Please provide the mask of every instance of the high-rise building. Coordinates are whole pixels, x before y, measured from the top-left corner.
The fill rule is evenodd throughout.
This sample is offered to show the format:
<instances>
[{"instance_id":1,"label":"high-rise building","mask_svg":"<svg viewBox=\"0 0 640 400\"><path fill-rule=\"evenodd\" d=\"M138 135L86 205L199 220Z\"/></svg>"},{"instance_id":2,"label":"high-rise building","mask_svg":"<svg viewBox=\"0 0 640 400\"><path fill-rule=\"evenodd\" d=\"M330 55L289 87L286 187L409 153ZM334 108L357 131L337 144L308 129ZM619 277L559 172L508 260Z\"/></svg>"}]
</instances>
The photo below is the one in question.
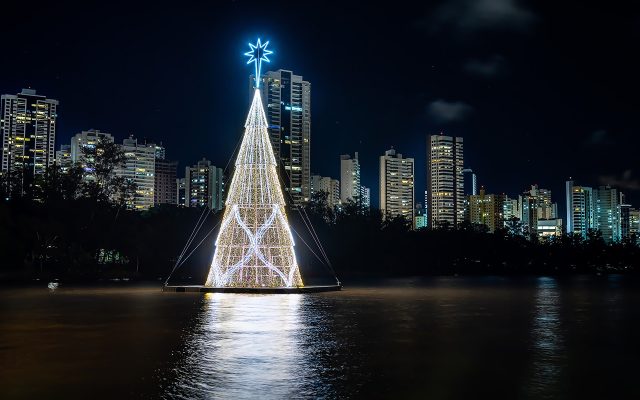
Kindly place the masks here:
<instances>
[{"instance_id":1,"label":"high-rise building","mask_svg":"<svg viewBox=\"0 0 640 400\"><path fill-rule=\"evenodd\" d=\"M531 235L535 234L537 227L537 199L526 192L524 194L519 196L519 208L521 216L521 220L525 234L529 234Z\"/></svg>"},{"instance_id":2,"label":"high-rise building","mask_svg":"<svg viewBox=\"0 0 640 400\"><path fill-rule=\"evenodd\" d=\"M347 203L348 201L352 201L359 205L361 192L360 171L360 166L358 158L358 152L355 152L354 159L349 155L340 155L340 169L341 173L340 180L341 187L340 188L340 198L343 203Z\"/></svg>"},{"instance_id":3,"label":"high-rise building","mask_svg":"<svg viewBox=\"0 0 640 400\"><path fill-rule=\"evenodd\" d=\"M447 222L451 226L457 226L464 218L464 191L463 158L463 138L441 135L429 135L427 145L427 178L428 200L427 204L431 227L435 227Z\"/></svg>"},{"instance_id":4,"label":"high-rise building","mask_svg":"<svg viewBox=\"0 0 640 400\"><path fill-rule=\"evenodd\" d=\"M185 204L189 207L202 207L206 206L215 211L223 210L223 170L211 164L212 163L204 158L195 165L185 168Z\"/></svg>"},{"instance_id":5,"label":"high-rise building","mask_svg":"<svg viewBox=\"0 0 640 400\"><path fill-rule=\"evenodd\" d=\"M466 168L463 170L464 192L464 196L478 195L477 186L477 178L475 174L472 169Z\"/></svg>"},{"instance_id":6,"label":"high-rise building","mask_svg":"<svg viewBox=\"0 0 640 400\"><path fill-rule=\"evenodd\" d=\"M557 237L561 236L563 232L563 228L562 219L555 218L557 219L541 219L537 221L537 226L536 230L538 238L542 240L546 240Z\"/></svg>"},{"instance_id":7,"label":"high-rise building","mask_svg":"<svg viewBox=\"0 0 640 400\"><path fill-rule=\"evenodd\" d=\"M340 197L340 181L329 177L324 177L320 182L320 186L321 190L327 191L329 194L329 206L333 208L338 206L341 204Z\"/></svg>"},{"instance_id":8,"label":"high-rise building","mask_svg":"<svg viewBox=\"0 0 640 400\"><path fill-rule=\"evenodd\" d=\"M46 169L54 163L55 155L55 148L57 109L59 102L41 95L37 95L34 89L23 89L20 93L13 95L7 94L0 96L2 117L0 127L2 131L2 171L4 175L16 177L19 187L13 188L15 192L23 193L32 189L35 176L45 174Z\"/></svg>"},{"instance_id":9,"label":"high-rise building","mask_svg":"<svg viewBox=\"0 0 640 400\"><path fill-rule=\"evenodd\" d=\"M312 197L317 194L320 190L320 180L322 176L316 174L312 174L311 177L311 195Z\"/></svg>"},{"instance_id":10,"label":"high-rise building","mask_svg":"<svg viewBox=\"0 0 640 400\"><path fill-rule=\"evenodd\" d=\"M507 196L505 196L503 211L504 220L507 221L515 217L519 220L523 219L522 218L520 208L520 204L518 199L512 199Z\"/></svg>"},{"instance_id":11,"label":"high-rise building","mask_svg":"<svg viewBox=\"0 0 640 400\"><path fill-rule=\"evenodd\" d=\"M622 203L619 205L620 227L620 237L621 239L625 238L629 238L631 235L631 205Z\"/></svg>"},{"instance_id":12,"label":"high-rise building","mask_svg":"<svg viewBox=\"0 0 640 400\"><path fill-rule=\"evenodd\" d=\"M470 196L478 194L477 187L477 182L476 175L472 169L466 168L463 171L464 193L463 205L464 209L464 220L469 222L471 218L470 213L470 209L469 202Z\"/></svg>"},{"instance_id":13,"label":"high-rise building","mask_svg":"<svg viewBox=\"0 0 640 400\"><path fill-rule=\"evenodd\" d=\"M154 144L155 146L155 155L156 159L165 160L166 158L166 150L161 141L160 144Z\"/></svg>"},{"instance_id":14,"label":"high-rise building","mask_svg":"<svg viewBox=\"0 0 640 400\"><path fill-rule=\"evenodd\" d=\"M88 147L95 147L101 138L111 143L114 143L114 139L112 135L108 133L93 129L88 129L90 130L80 132L73 136L71 140L70 153L71 161L75 163L82 163L83 152L83 148Z\"/></svg>"},{"instance_id":15,"label":"high-rise building","mask_svg":"<svg viewBox=\"0 0 640 400\"><path fill-rule=\"evenodd\" d=\"M311 189L312 197L318 193L322 193L326 196L327 204L331 209L341 204L340 199L340 181L333 179L329 177L323 177L319 175L312 175L311 180Z\"/></svg>"},{"instance_id":16,"label":"high-rise building","mask_svg":"<svg viewBox=\"0 0 640 400\"><path fill-rule=\"evenodd\" d=\"M71 159L71 145L61 145L60 150L56 151L55 159L55 163L59 166L62 173L67 173L69 169L73 163Z\"/></svg>"},{"instance_id":17,"label":"high-rise building","mask_svg":"<svg viewBox=\"0 0 640 400\"><path fill-rule=\"evenodd\" d=\"M566 182L566 207L567 211L566 226L566 232L578 234L586 239L588 230L595 228L595 206L593 189L590 187L576 186L571 179Z\"/></svg>"},{"instance_id":18,"label":"high-rise building","mask_svg":"<svg viewBox=\"0 0 640 400\"><path fill-rule=\"evenodd\" d=\"M532 238L537 232L538 220L547 220L556 219L557 209L557 205L551 201L551 191L547 189L541 189L536 185L532 185L530 190L525 191L519 198L519 209L525 232L528 232Z\"/></svg>"},{"instance_id":19,"label":"high-rise building","mask_svg":"<svg viewBox=\"0 0 640 400\"><path fill-rule=\"evenodd\" d=\"M183 207L188 206L186 202L186 179L184 178L177 178L175 183L176 185L176 204Z\"/></svg>"},{"instance_id":20,"label":"high-rise building","mask_svg":"<svg viewBox=\"0 0 640 400\"><path fill-rule=\"evenodd\" d=\"M177 174L177 162L169 161L164 159L156 158L155 163L154 199L154 205L167 204L177 204L177 188L176 184Z\"/></svg>"},{"instance_id":21,"label":"high-rise building","mask_svg":"<svg viewBox=\"0 0 640 400\"><path fill-rule=\"evenodd\" d=\"M538 185L532 185L531 190L527 193L536 199L536 219L555 219L557 215L557 204L551 201L551 191L547 189L543 189L538 187Z\"/></svg>"},{"instance_id":22,"label":"high-rise building","mask_svg":"<svg viewBox=\"0 0 640 400\"><path fill-rule=\"evenodd\" d=\"M87 153L85 149L94 149L95 147L101 139L109 143L114 143L114 138L111 134L94 129L90 129L76 134L71 138L70 151L70 155L71 163L77 163L81 165L83 169L83 181L88 182L94 180L95 176L94 171L88 167L87 162L91 163L94 161L90 151Z\"/></svg>"},{"instance_id":23,"label":"high-rise building","mask_svg":"<svg viewBox=\"0 0 640 400\"><path fill-rule=\"evenodd\" d=\"M635 237L638 244L640 241L640 210L632 208L629 212L629 233L630 237Z\"/></svg>"},{"instance_id":24,"label":"high-rise building","mask_svg":"<svg viewBox=\"0 0 640 400\"><path fill-rule=\"evenodd\" d=\"M142 211L147 210L154 205L155 165L155 145L151 144L139 144L137 139L130 135L129 138L123 140L121 147L125 156L125 160L122 166L116 169L116 174L135 184L136 188L135 193L132 199L128 201L127 207L134 210Z\"/></svg>"},{"instance_id":25,"label":"high-rise building","mask_svg":"<svg viewBox=\"0 0 640 400\"><path fill-rule=\"evenodd\" d=\"M424 193L424 214L427 225L427 228L429 225L429 220L430 222L429 215L429 205L428 190L425 190Z\"/></svg>"},{"instance_id":26,"label":"high-rise building","mask_svg":"<svg viewBox=\"0 0 640 400\"><path fill-rule=\"evenodd\" d=\"M425 209L422 205L421 203L416 203L415 211L414 216L415 214L415 224L414 229L422 229L427 227L427 219L425 213Z\"/></svg>"},{"instance_id":27,"label":"high-rise building","mask_svg":"<svg viewBox=\"0 0 640 400\"><path fill-rule=\"evenodd\" d=\"M370 210L371 205L370 196L370 188L369 188L362 185L360 187L360 192L361 210L367 214Z\"/></svg>"},{"instance_id":28,"label":"high-rise building","mask_svg":"<svg viewBox=\"0 0 640 400\"><path fill-rule=\"evenodd\" d=\"M617 189L606 186L601 186L594 191L595 215L595 226L600 231L605 242L609 244L620 240L620 220L618 204L618 193Z\"/></svg>"},{"instance_id":29,"label":"high-rise building","mask_svg":"<svg viewBox=\"0 0 640 400\"><path fill-rule=\"evenodd\" d=\"M486 194L484 188L481 187L478 195L469 195L469 221L473 224L485 225L491 233L504 226L504 211L505 197L504 195Z\"/></svg>"},{"instance_id":30,"label":"high-rise building","mask_svg":"<svg viewBox=\"0 0 640 400\"><path fill-rule=\"evenodd\" d=\"M154 147L155 161L154 205L167 204L177 204L177 196L178 198L176 181L177 177L177 162L166 160L166 150L161 141L160 144L150 143L147 145Z\"/></svg>"},{"instance_id":31,"label":"high-rise building","mask_svg":"<svg viewBox=\"0 0 640 400\"><path fill-rule=\"evenodd\" d=\"M384 156L380 156L380 178L379 182L380 194L380 208L385 218L400 215L414 226L414 158L403 158L402 154L398 153L393 148L386 151Z\"/></svg>"},{"instance_id":32,"label":"high-rise building","mask_svg":"<svg viewBox=\"0 0 640 400\"><path fill-rule=\"evenodd\" d=\"M279 166L279 174L285 190L289 193L294 204L300 204L310 200L310 141L311 120L310 97L310 83L303 80L302 76L295 75L290 71L280 69L276 71L269 71L261 77L262 81L260 89L265 109L269 127L269 132L275 156ZM255 87L253 83L255 77L251 76L251 88Z\"/></svg>"}]
</instances>

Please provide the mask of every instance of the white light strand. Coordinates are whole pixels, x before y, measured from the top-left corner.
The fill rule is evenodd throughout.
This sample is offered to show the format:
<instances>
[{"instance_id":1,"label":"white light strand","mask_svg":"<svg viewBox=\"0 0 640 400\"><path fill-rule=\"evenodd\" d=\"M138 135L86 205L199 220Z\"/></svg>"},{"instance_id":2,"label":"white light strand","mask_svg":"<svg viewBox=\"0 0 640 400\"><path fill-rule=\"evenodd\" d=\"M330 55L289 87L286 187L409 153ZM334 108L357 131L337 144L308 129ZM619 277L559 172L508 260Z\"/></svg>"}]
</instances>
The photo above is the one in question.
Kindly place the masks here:
<instances>
[{"instance_id":1,"label":"white light strand","mask_svg":"<svg viewBox=\"0 0 640 400\"><path fill-rule=\"evenodd\" d=\"M216 248L206 283L209 287L298 287L303 285L295 255L293 237L284 210L285 203L277 172L277 166L267 128L267 121L259 91L256 89L245 127L245 134L235 163L236 167L229 190L222 222L216 242Z\"/></svg>"}]
</instances>

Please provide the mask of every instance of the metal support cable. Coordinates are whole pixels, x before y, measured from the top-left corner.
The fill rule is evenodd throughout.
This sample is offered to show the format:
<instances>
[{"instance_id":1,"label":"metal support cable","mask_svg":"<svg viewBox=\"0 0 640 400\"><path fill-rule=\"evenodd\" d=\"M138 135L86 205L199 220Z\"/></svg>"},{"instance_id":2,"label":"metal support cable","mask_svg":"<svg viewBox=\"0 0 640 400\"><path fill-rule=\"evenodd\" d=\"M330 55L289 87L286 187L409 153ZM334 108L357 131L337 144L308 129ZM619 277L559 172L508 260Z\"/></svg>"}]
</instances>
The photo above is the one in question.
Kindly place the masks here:
<instances>
[{"instance_id":1,"label":"metal support cable","mask_svg":"<svg viewBox=\"0 0 640 400\"><path fill-rule=\"evenodd\" d=\"M313 250L302 237L299 233L292 228L291 229L300 239L314 255L320 262L326 265L326 262L316 254Z\"/></svg>"},{"instance_id":2,"label":"metal support cable","mask_svg":"<svg viewBox=\"0 0 640 400\"><path fill-rule=\"evenodd\" d=\"M331 263L323 247L319 237L315 231L315 230L307 213L305 208L302 209L306 217L310 227L317 240L318 245L321 252L324 256L327 261L328 264L331 265Z\"/></svg>"},{"instance_id":3,"label":"metal support cable","mask_svg":"<svg viewBox=\"0 0 640 400\"><path fill-rule=\"evenodd\" d=\"M220 223L219 221L203 238L194 248L182 261L178 267L182 266L186 261L200 246L210 235L219 225Z\"/></svg>"},{"instance_id":4,"label":"metal support cable","mask_svg":"<svg viewBox=\"0 0 640 400\"><path fill-rule=\"evenodd\" d=\"M193 235L197 234L198 228L199 225L205 213L206 209L206 206L202 211L190 235L186 243L177 260L179 261L184 255L190 244L193 239Z\"/></svg>"},{"instance_id":5,"label":"metal support cable","mask_svg":"<svg viewBox=\"0 0 640 400\"><path fill-rule=\"evenodd\" d=\"M310 220L307 215L306 221L305 217L300 210L301 207L295 205L294 200L290 192L285 190L289 196L294 208L296 208L304 223L312 238L318 247L321 253L330 266L330 262L322 246L319 238L315 232L312 225ZM286 169L284 170L288 178L290 182L292 180L289 173Z\"/></svg>"},{"instance_id":6,"label":"metal support cable","mask_svg":"<svg viewBox=\"0 0 640 400\"><path fill-rule=\"evenodd\" d=\"M319 238L318 237L313 235L313 233L310 221L307 221L298 206L297 210L310 235L313 240L328 264L330 264L327 257L323 252L319 242Z\"/></svg>"},{"instance_id":7,"label":"metal support cable","mask_svg":"<svg viewBox=\"0 0 640 400\"><path fill-rule=\"evenodd\" d=\"M171 271L164 283L164 286L166 286L170 278L175 271L178 267L186 252L204 223L210 212L211 211L208 206L205 206L197 221L195 226L190 235L181 253L177 259L172 270ZM204 215L207 210L208 211L206 216Z\"/></svg>"},{"instance_id":8,"label":"metal support cable","mask_svg":"<svg viewBox=\"0 0 640 400\"><path fill-rule=\"evenodd\" d=\"M339 283L337 276L326 253L324 250L320 240L316 233L310 220L306 214L306 210L302 209L307 217L306 220L301 211L299 206L295 206L293 197L290 192L285 190L289 196L289 197L295 209L296 208L312 238L318 247L320 251L325 259L330 270L337 282ZM291 180L290 175L285 168L285 171L290 182Z\"/></svg>"}]
</instances>

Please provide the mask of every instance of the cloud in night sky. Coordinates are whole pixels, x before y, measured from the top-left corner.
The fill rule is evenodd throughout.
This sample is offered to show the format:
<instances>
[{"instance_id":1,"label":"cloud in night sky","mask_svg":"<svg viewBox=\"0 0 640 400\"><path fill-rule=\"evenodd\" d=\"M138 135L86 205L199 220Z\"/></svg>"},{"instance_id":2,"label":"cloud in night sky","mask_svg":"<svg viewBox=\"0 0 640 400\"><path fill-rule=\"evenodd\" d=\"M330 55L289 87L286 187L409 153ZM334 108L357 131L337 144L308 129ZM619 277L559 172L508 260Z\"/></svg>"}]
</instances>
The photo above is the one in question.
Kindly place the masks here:
<instances>
[{"instance_id":1,"label":"cloud in night sky","mask_svg":"<svg viewBox=\"0 0 640 400\"><path fill-rule=\"evenodd\" d=\"M431 102L427 107L427 111L429 116L439 123L445 123L459 121L463 120L468 117L469 114L473 112L473 107L461 101L453 102L449 102L442 99Z\"/></svg>"},{"instance_id":2,"label":"cloud in night sky","mask_svg":"<svg viewBox=\"0 0 640 400\"><path fill-rule=\"evenodd\" d=\"M433 29L438 30L446 28L451 28L463 33L471 33L482 30L496 30L525 31L529 29L536 20L536 15L525 7L517 0L449 0L435 11L430 22Z\"/></svg>"},{"instance_id":3,"label":"cloud in night sky","mask_svg":"<svg viewBox=\"0 0 640 400\"><path fill-rule=\"evenodd\" d=\"M493 78L498 76L506 70L506 65L504 57L500 55L495 55L485 59L470 59L464 66L464 70L470 74L473 75L485 78Z\"/></svg>"},{"instance_id":4,"label":"cloud in night sky","mask_svg":"<svg viewBox=\"0 0 640 400\"><path fill-rule=\"evenodd\" d=\"M640 190L640 180L632 178L632 170L629 169L624 171L621 176L609 175L602 175L598 177L599 184L604 185L609 185L618 189L627 190Z\"/></svg>"},{"instance_id":5,"label":"cloud in night sky","mask_svg":"<svg viewBox=\"0 0 640 400\"><path fill-rule=\"evenodd\" d=\"M612 144L613 142L610 136L606 130L600 129L595 131L594 131L589 135L585 141L585 144L589 146L595 146Z\"/></svg>"}]
</instances>

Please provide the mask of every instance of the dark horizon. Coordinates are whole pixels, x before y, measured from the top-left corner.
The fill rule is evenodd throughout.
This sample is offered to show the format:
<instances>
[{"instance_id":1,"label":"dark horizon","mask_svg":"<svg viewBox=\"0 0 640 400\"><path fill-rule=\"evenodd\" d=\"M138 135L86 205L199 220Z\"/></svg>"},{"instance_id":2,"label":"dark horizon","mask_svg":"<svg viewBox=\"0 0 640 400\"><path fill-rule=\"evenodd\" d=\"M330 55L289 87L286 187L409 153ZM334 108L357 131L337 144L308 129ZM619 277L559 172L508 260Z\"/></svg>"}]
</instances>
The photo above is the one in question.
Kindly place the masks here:
<instances>
[{"instance_id":1,"label":"dark horizon","mask_svg":"<svg viewBox=\"0 0 640 400\"><path fill-rule=\"evenodd\" d=\"M431 3L420 9L408 4L391 8L349 6L340 8L311 4L267 5L236 1L174 9L127 3L126 13L117 5L89 4L73 7L49 4L34 7L27 15L18 5L6 7L2 33L21 38L5 42L5 55L13 62L0 65L1 93L15 94L26 86L60 102L56 150L77 132L93 128L112 133L118 142L130 134L165 144L168 158L180 161L180 169L205 157L224 168L241 134L249 102L249 69L243 56L248 42L260 37L270 41L275 54L263 70L288 69L312 82L311 172L339 179L339 155L359 151L364 185L371 188L372 205L378 206L378 157L391 146L415 161L415 200L422 203L426 180L426 135L440 133L465 137L465 166L473 169L488 192L518 195L534 183L551 190L564 220L564 181L571 176L581 185L610 184L628 195L630 204L640 205L640 181L637 168L639 89L637 71L640 64L632 54L640 35L640 15L612 4L598 7L575 2L549 5L513 0L451 0Z\"/></svg>"}]
</instances>

